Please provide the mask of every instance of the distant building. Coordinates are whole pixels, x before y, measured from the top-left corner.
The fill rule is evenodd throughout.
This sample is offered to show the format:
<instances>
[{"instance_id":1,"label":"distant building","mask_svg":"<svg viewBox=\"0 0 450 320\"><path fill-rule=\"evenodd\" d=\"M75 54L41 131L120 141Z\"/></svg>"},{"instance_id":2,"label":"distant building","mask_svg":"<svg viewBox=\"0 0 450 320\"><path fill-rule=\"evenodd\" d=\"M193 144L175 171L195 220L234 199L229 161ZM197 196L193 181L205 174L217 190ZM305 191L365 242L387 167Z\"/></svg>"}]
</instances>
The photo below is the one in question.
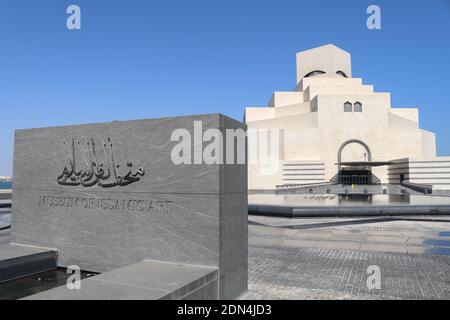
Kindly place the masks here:
<instances>
[{"instance_id":1,"label":"distant building","mask_svg":"<svg viewBox=\"0 0 450 320\"><path fill-rule=\"evenodd\" d=\"M293 91L274 93L267 107L246 108L245 119L249 129L276 129L280 132L278 160L278 169L275 174L266 174L261 171L262 163L249 163L249 189L273 189L278 185L299 184L303 185L323 183L331 181L344 184L368 184L387 183L398 184L402 181L432 185L434 189L450 189L450 157L436 157L435 134L419 128L419 112L417 108L392 108L390 98L390 94L386 92L374 92L373 85L363 85L361 78L352 78L351 55L333 45L327 45L297 53L297 85ZM249 135L249 147L258 149L261 145L262 141ZM275 142L268 139L271 145Z\"/></svg>"}]
</instances>

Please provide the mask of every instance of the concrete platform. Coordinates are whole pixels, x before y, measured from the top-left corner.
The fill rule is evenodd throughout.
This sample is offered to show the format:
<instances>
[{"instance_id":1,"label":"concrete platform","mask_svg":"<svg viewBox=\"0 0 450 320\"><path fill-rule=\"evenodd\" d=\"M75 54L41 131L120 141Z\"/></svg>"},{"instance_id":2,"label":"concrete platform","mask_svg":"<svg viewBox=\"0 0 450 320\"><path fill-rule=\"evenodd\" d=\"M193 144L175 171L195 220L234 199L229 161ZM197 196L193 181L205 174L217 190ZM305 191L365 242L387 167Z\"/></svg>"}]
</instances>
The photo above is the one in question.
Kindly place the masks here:
<instances>
[{"instance_id":1,"label":"concrete platform","mask_svg":"<svg viewBox=\"0 0 450 320\"><path fill-rule=\"evenodd\" d=\"M294 206L285 206L249 204L248 209L249 214L256 215L291 218L300 217L347 217L380 216L400 216L405 215L409 216L414 215L450 215L450 205L392 205L336 206L326 205L328 206L304 206L300 207Z\"/></svg>"},{"instance_id":2,"label":"concrete platform","mask_svg":"<svg viewBox=\"0 0 450 320\"><path fill-rule=\"evenodd\" d=\"M209 300L218 299L218 269L214 267L207 267L148 260L142 262L113 270L81 281L81 289L70 290L65 286L58 287L51 290L27 297L26 300L149 300L175 300L204 299Z\"/></svg>"},{"instance_id":3,"label":"concrete platform","mask_svg":"<svg viewBox=\"0 0 450 320\"><path fill-rule=\"evenodd\" d=\"M0 245L0 283L12 280L26 276L51 270L56 269L57 265L57 252L51 249L28 246L9 244Z\"/></svg>"}]
</instances>

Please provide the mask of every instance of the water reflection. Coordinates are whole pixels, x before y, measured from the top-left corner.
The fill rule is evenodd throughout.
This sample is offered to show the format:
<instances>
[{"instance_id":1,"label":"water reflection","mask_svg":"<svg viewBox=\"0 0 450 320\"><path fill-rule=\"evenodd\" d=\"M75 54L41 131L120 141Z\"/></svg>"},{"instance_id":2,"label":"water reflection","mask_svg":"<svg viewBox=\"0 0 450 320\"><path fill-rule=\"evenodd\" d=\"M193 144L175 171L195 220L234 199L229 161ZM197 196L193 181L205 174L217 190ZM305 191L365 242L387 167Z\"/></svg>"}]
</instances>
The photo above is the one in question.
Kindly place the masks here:
<instances>
[{"instance_id":1,"label":"water reflection","mask_svg":"<svg viewBox=\"0 0 450 320\"><path fill-rule=\"evenodd\" d=\"M450 232L448 231L443 231L445 232L440 232L439 235L439 237L450 237Z\"/></svg>"},{"instance_id":2,"label":"water reflection","mask_svg":"<svg viewBox=\"0 0 450 320\"><path fill-rule=\"evenodd\" d=\"M443 255L450 256L450 248L434 247L427 249L424 252L424 254L431 255Z\"/></svg>"},{"instance_id":3,"label":"water reflection","mask_svg":"<svg viewBox=\"0 0 450 320\"><path fill-rule=\"evenodd\" d=\"M359 205L388 204L410 204L411 200L410 196L406 195L377 195L357 194L352 195L339 195L338 198L339 199L338 204L341 205Z\"/></svg>"},{"instance_id":4,"label":"water reflection","mask_svg":"<svg viewBox=\"0 0 450 320\"><path fill-rule=\"evenodd\" d=\"M448 240L430 239L426 239L423 243L424 245L428 245L442 247L450 247L450 241Z\"/></svg>"}]
</instances>

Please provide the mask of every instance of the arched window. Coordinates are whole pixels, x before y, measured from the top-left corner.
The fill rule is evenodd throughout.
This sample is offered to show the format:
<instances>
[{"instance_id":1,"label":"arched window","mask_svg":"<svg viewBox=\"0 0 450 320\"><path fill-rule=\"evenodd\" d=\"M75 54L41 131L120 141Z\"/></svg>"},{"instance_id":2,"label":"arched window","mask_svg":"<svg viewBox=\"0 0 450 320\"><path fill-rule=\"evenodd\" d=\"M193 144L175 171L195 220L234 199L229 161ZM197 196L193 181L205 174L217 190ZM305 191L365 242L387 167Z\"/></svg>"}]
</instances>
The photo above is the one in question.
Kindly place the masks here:
<instances>
[{"instance_id":1,"label":"arched window","mask_svg":"<svg viewBox=\"0 0 450 320\"><path fill-rule=\"evenodd\" d=\"M354 112L362 112L362 103L358 102L354 103Z\"/></svg>"},{"instance_id":2,"label":"arched window","mask_svg":"<svg viewBox=\"0 0 450 320\"><path fill-rule=\"evenodd\" d=\"M309 73L306 76L305 74L305 78L310 77L311 77L327 73L325 72L320 70L317 70L313 71Z\"/></svg>"},{"instance_id":3,"label":"arched window","mask_svg":"<svg viewBox=\"0 0 450 320\"><path fill-rule=\"evenodd\" d=\"M346 78L348 78L348 76L342 71L337 71L336 74Z\"/></svg>"},{"instance_id":4,"label":"arched window","mask_svg":"<svg viewBox=\"0 0 450 320\"><path fill-rule=\"evenodd\" d=\"M345 104L344 102L344 112L352 112L352 104L350 102L346 102Z\"/></svg>"}]
</instances>

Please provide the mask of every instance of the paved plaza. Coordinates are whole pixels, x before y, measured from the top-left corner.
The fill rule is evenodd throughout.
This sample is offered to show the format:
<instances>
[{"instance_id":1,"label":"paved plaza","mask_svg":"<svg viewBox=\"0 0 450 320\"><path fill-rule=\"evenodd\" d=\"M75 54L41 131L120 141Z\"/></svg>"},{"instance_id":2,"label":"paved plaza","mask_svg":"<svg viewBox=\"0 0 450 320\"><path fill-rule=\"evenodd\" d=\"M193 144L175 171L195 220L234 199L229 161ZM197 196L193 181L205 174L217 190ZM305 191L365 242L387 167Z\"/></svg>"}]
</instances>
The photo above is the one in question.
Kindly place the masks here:
<instances>
[{"instance_id":1,"label":"paved plaza","mask_svg":"<svg viewBox=\"0 0 450 320\"><path fill-rule=\"evenodd\" d=\"M450 217L403 217L398 219L392 218L348 218L292 219L249 216L249 291L241 299L450 299ZM369 275L366 270L369 266L379 266L381 273L381 289L368 290L366 282ZM0 228L10 223L10 215L9 209L0 209ZM9 230L0 231L0 245L8 242Z\"/></svg>"},{"instance_id":2,"label":"paved plaza","mask_svg":"<svg viewBox=\"0 0 450 320\"><path fill-rule=\"evenodd\" d=\"M450 217L439 217L433 222L431 217L403 217L399 220L391 218L313 219L290 219L249 216L249 292L242 298L255 299L450 299ZM369 276L367 270L368 266L379 266L381 274L381 288L369 290L366 283Z\"/></svg>"}]
</instances>

